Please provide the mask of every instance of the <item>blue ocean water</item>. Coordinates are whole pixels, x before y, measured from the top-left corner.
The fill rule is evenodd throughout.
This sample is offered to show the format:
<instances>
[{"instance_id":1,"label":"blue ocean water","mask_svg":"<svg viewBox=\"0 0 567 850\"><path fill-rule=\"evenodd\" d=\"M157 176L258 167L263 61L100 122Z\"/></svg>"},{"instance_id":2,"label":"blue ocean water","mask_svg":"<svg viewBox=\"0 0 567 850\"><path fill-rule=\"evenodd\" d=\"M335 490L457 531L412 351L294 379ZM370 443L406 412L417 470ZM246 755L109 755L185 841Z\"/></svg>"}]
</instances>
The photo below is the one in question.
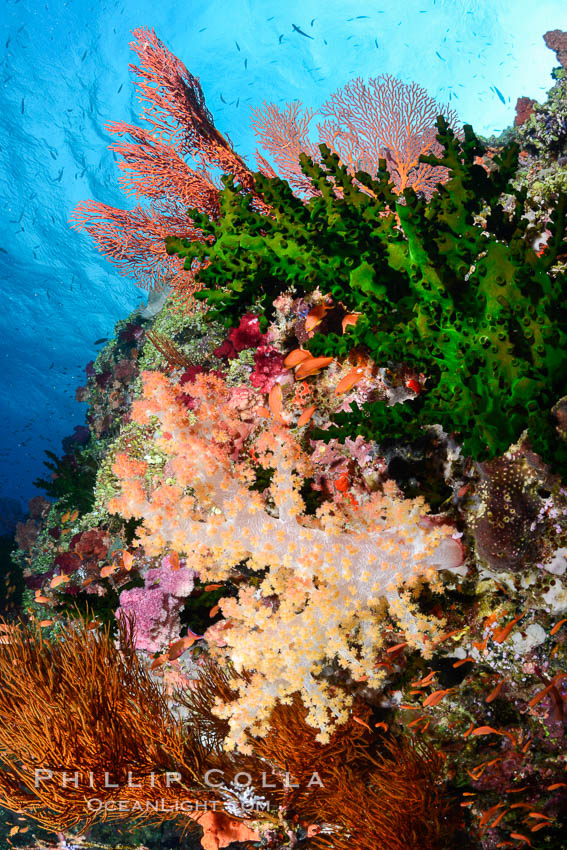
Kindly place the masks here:
<instances>
[{"instance_id":1,"label":"blue ocean water","mask_svg":"<svg viewBox=\"0 0 567 850\"><path fill-rule=\"evenodd\" d=\"M116 167L103 124L110 121L138 122L139 109L129 75L131 30L141 26L152 28L200 81L219 130L230 137L237 151L252 164L255 145L249 111L266 101L284 104L295 99L315 108L350 79L388 73L423 86L442 103L448 102L480 134L498 133L513 121L516 98L523 95L541 100L551 85L550 72L557 61L541 40L546 29L567 29L567 6L563 0L494 0L365 0L214 0L207 2L172 0L99 0L4 0L0 25L0 203L2 227L0 245L0 410L3 434L0 447L0 509L13 516L34 492L32 481L43 472L44 450L60 451L62 438L84 421L84 406L75 402L75 388L84 382L84 365L96 355L95 339L110 336L114 324L144 299L144 294L100 255L86 234L71 231L67 221L78 201L91 198L126 209L134 205L118 188Z\"/></svg>"}]
</instances>

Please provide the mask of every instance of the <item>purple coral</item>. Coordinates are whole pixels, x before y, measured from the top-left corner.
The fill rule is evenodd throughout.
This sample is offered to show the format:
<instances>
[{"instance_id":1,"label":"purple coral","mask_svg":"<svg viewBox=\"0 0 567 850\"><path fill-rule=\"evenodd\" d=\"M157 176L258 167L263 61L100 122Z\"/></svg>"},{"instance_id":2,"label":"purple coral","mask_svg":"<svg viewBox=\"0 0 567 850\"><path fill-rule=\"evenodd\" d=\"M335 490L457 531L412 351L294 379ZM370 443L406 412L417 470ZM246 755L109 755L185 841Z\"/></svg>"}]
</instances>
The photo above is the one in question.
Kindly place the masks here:
<instances>
[{"instance_id":1,"label":"purple coral","mask_svg":"<svg viewBox=\"0 0 567 850\"><path fill-rule=\"evenodd\" d=\"M195 574L193 570L183 567L175 570L171 559L167 556L163 559L160 567L148 570L145 575L145 586L122 591L120 595L120 608L115 612L118 618L124 615L133 615L135 619L135 643L136 649L153 653L164 649L168 643L178 637L181 628L179 616L184 600L193 590Z\"/></svg>"},{"instance_id":2,"label":"purple coral","mask_svg":"<svg viewBox=\"0 0 567 850\"><path fill-rule=\"evenodd\" d=\"M170 555L163 557L160 567L148 570L145 575L146 587L159 587L162 593L180 598L184 598L192 592L194 587L195 572L187 567L182 566L176 570Z\"/></svg>"},{"instance_id":3,"label":"purple coral","mask_svg":"<svg viewBox=\"0 0 567 850\"><path fill-rule=\"evenodd\" d=\"M117 362L114 368L114 378L119 381L127 383L133 378L136 373L136 364L130 359L123 358Z\"/></svg>"}]
</instances>

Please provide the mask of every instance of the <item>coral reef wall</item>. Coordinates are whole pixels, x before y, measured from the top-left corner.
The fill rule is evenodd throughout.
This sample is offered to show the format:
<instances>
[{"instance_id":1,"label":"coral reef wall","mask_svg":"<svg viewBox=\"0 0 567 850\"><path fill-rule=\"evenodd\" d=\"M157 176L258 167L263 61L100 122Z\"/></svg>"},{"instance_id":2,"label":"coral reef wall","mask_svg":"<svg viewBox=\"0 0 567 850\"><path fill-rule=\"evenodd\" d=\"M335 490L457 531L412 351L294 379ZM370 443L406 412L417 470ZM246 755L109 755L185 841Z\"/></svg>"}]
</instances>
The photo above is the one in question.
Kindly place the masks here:
<instances>
[{"instance_id":1,"label":"coral reef wall","mask_svg":"<svg viewBox=\"0 0 567 850\"><path fill-rule=\"evenodd\" d=\"M112 206L99 196L78 203L71 220L138 286L171 285L117 323L74 397L87 405L86 423L63 440L64 456L48 450L48 471L24 521L7 498L5 526L17 523L11 571L3 576L9 602L0 623L0 803L10 814L6 844L20 846L37 827L56 833L61 850L79 843L77 828L106 843L105 821L155 827L146 849L160 848L158 830L173 821L206 850L238 845L319 850L493 850L500 847L564 850L567 806L567 488L566 336L567 230L565 68L553 68L551 87L539 102L524 95L532 112L496 138L483 140L446 105L438 107L423 88L390 75L349 81L319 105L318 149L307 132L312 105L264 103L254 112L262 172L253 175L226 131L214 125L203 86L150 27L137 27L130 45L140 65L131 66L143 108L139 122L107 124L121 171L118 184L137 197L133 209ZM104 806L96 812L83 807L91 788ZM544 37L561 58L562 30ZM155 809L155 770L167 807ZM296 38L318 40L294 22ZM408 109L396 110L397 96L411 99ZM195 805L177 809L188 791Z\"/></svg>"},{"instance_id":2,"label":"coral reef wall","mask_svg":"<svg viewBox=\"0 0 567 850\"><path fill-rule=\"evenodd\" d=\"M115 182L116 168L102 126L118 114L134 120L140 109L124 76L130 31L140 25L153 26L200 78L218 127L253 164L254 143L249 107L259 108L264 99L270 102L300 98L307 104L320 104L348 79L387 73L418 82L441 102L448 102L480 132L496 132L510 122L518 92L542 100L554 59L533 27L533 5L524 0L515 3L413 0L405 5L403 18L397 4L385 0L379 13L372 4L350 1L326 5L316 0L286 2L285 12L267 3L236 0L227 16L223 0L205 3L187 13L186 3L172 2L161 7L147 0L97 3L93 11L83 0L71 3L18 0L4 4L0 33L2 47L0 100L1 196L5 216L0 254L0 363L2 367L0 402L4 437L0 455L0 496L25 500L33 494L32 482L41 472L44 449L59 450L61 438L83 415L73 396L85 363L95 355L96 341L110 335L114 323L140 302L140 293L91 250L90 241L69 231L65 222L78 200L90 196L120 207L124 199ZM538 18L550 26L567 28L562 2L548 0L538 6Z\"/></svg>"}]
</instances>

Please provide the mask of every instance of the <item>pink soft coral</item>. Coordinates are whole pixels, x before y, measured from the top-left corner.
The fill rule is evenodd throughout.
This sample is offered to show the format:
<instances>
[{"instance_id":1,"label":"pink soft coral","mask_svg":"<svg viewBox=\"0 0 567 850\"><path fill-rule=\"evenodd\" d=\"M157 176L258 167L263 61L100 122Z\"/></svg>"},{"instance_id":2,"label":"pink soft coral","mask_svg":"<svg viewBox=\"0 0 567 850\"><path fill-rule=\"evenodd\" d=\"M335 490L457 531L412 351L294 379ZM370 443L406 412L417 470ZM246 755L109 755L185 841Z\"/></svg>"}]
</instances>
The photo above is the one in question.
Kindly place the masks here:
<instances>
[{"instance_id":1,"label":"pink soft coral","mask_svg":"<svg viewBox=\"0 0 567 850\"><path fill-rule=\"evenodd\" d=\"M213 352L217 357L233 359L241 351L259 346L265 342L265 336L260 332L258 316L251 313L246 313L241 319L238 327L230 329L228 338Z\"/></svg>"},{"instance_id":2,"label":"pink soft coral","mask_svg":"<svg viewBox=\"0 0 567 850\"><path fill-rule=\"evenodd\" d=\"M278 378L287 371L284 365L284 357L275 347L267 345L260 345L255 352L255 367L250 377L250 382L262 392L269 392L277 381Z\"/></svg>"},{"instance_id":3,"label":"pink soft coral","mask_svg":"<svg viewBox=\"0 0 567 850\"><path fill-rule=\"evenodd\" d=\"M176 570L170 557L166 555L160 567L148 570L145 575L145 586L122 591L120 595L120 607L116 613L117 617L133 615L135 619L135 648L152 653L162 650L179 635L181 626L179 616L184 600L193 590L195 574L193 570L183 567Z\"/></svg>"}]
</instances>

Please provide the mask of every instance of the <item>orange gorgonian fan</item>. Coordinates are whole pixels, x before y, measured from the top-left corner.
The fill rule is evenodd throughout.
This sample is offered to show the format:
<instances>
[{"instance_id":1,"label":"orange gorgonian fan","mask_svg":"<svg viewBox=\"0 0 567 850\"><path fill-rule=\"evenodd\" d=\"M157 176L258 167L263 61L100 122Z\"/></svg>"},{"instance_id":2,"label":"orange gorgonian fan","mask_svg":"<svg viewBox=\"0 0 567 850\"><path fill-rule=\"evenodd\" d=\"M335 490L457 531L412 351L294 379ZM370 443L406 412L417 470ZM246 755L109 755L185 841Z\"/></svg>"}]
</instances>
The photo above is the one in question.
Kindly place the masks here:
<instances>
[{"instance_id":1,"label":"orange gorgonian fan","mask_svg":"<svg viewBox=\"0 0 567 850\"><path fill-rule=\"evenodd\" d=\"M140 66L130 66L137 79L138 98L144 104L141 117L151 125L151 131L120 122L106 125L110 133L130 140L113 142L109 149L120 155L120 182L126 193L151 200L150 207L137 206L128 212L92 200L79 204L72 216L72 224L79 229L84 227L97 243L101 252L114 262L122 273L133 275L140 286L158 289L169 283L180 300L189 306L196 287L195 276L201 265L194 263L191 269L185 270L181 258L167 255L164 239L171 235L192 240L203 238L186 211L188 206L212 217L219 215L219 187L209 169L213 168L233 175L246 191L254 188L252 174L227 140L219 133L207 108L198 79L191 75L183 63L169 51L151 30L136 29L131 47L139 56ZM185 157L193 159L193 168L186 162Z\"/></svg>"},{"instance_id":2,"label":"orange gorgonian fan","mask_svg":"<svg viewBox=\"0 0 567 850\"><path fill-rule=\"evenodd\" d=\"M441 147L437 140L436 117L442 113L454 130L458 127L458 116L454 110L441 106L417 83L408 84L390 75L383 75L365 82L359 77L336 92L324 103L318 113L326 119L318 127L318 144L324 143L336 153L352 175L359 169L375 175L381 158L386 160L388 170L398 193L410 187L430 198L438 182L443 182L448 178L447 169L418 162L420 155L441 153ZM291 104L281 111L274 105L265 103L263 109L254 113L253 126L264 148L272 155L281 176L290 182L293 188L307 195L314 193L309 180L300 172L299 153L304 152L315 160L320 159L317 145L308 140L309 126L315 114L310 110L303 112L298 103ZM262 155L257 151L257 165L267 176L274 176L274 170Z\"/></svg>"}]
</instances>

